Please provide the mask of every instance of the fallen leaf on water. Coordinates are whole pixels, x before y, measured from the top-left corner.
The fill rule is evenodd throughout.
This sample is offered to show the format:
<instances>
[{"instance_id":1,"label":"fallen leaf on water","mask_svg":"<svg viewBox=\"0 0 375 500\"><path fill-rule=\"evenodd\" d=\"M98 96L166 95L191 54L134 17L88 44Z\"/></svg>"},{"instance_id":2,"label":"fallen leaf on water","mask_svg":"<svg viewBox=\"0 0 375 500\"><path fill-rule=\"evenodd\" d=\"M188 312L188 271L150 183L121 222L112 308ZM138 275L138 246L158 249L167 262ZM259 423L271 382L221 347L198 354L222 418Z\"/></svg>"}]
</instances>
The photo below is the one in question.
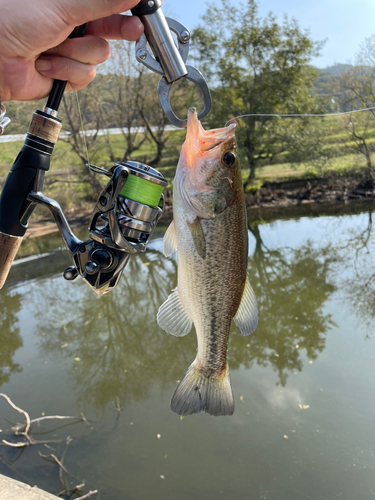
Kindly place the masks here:
<instances>
[{"instance_id":1,"label":"fallen leaf on water","mask_svg":"<svg viewBox=\"0 0 375 500\"><path fill-rule=\"evenodd\" d=\"M240 401L243 401L244 399L244 397L242 396L240 396Z\"/></svg>"},{"instance_id":2,"label":"fallen leaf on water","mask_svg":"<svg viewBox=\"0 0 375 500\"><path fill-rule=\"evenodd\" d=\"M180 420L182 420L186 417L190 415L195 411L193 409L188 411L180 417Z\"/></svg>"},{"instance_id":3,"label":"fallen leaf on water","mask_svg":"<svg viewBox=\"0 0 375 500\"><path fill-rule=\"evenodd\" d=\"M250 344L247 344L246 347L250 347Z\"/></svg>"},{"instance_id":4,"label":"fallen leaf on water","mask_svg":"<svg viewBox=\"0 0 375 500\"><path fill-rule=\"evenodd\" d=\"M161 435L159 434L157 434L157 439L160 439L161 437Z\"/></svg>"},{"instance_id":5,"label":"fallen leaf on water","mask_svg":"<svg viewBox=\"0 0 375 500\"><path fill-rule=\"evenodd\" d=\"M176 380L176 383L180 383L180 380Z\"/></svg>"},{"instance_id":6,"label":"fallen leaf on water","mask_svg":"<svg viewBox=\"0 0 375 500\"><path fill-rule=\"evenodd\" d=\"M296 317L295 316L295 320L298 320L300 318Z\"/></svg>"},{"instance_id":7,"label":"fallen leaf on water","mask_svg":"<svg viewBox=\"0 0 375 500\"><path fill-rule=\"evenodd\" d=\"M168 454L165 454L164 457L165 460L168 456Z\"/></svg>"},{"instance_id":8,"label":"fallen leaf on water","mask_svg":"<svg viewBox=\"0 0 375 500\"><path fill-rule=\"evenodd\" d=\"M298 349L299 348L299 344L298 344L294 347Z\"/></svg>"},{"instance_id":9,"label":"fallen leaf on water","mask_svg":"<svg viewBox=\"0 0 375 500\"><path fill-rule=\"evenodd\" d=\"M297 430L292 430L291 432L295 433L296 431Z\"/></svg>"},{"instance_id":10,"label":"fallen leaf on water","mask_svg":"<svg viewBox=\"0 0 375 500\"><path fill-rule=\"evenodd\" d=\"M298 405L301 410L309 409L309 405L304 405L300 404Z\"/></svg>"},{"instance_id":11,"label":"fallen leaf on water","mask_svg":"<svg viewBox=\"0 0 375 500\"><path fill-rule=\"evenodd\" d=\"M152 263L151 262L147 262L142 264L144 266L148 266Z\"/></svg>"},{"instance_id":12,"label":"fallen leaf on water","mask_svg":"<svg viewBox=\"0 0 375 500\"><path fill-rule=\"evenodd\" d=\"M273 354L276 356L274 357L279 357L279 354L277 353Z\"/></svg>"},{"instance_id":13,"label":"fallen leaf on water","mask_svg":"<svg viewBox=\"0 0 375 500\"><path fill-rule=\"evenodd\" d=\"M40 414L43 416L45 416L45 413L43 412Z\"/></svg>"},{"instance_id":14,"label":"fallen leaf on water","mask_svg":"<svg viewBox=\"0 0 375 500\"><path fill-rule=\"evenodd\" d=\"M69 345L66 343L62 345L61 344L61 348L65 348Z\"/></svg>"},{"instance_id":15,"label":"fallen leaf on water","mask_svg":"<svg viewBox=\"0 0 375 500\"><path fill-rule=\"evenodd\" d=\"M161 480L162 479L165 479L165 476L164 475L160 475Z\"/></svg>"},{"instance_id":16,"label":"fallen leaf on water","mask_svg":"<svg viewBox=\"0 0 375 500\"><path fill-rule=\"evenodd\" d=\"M290 438L286 435L284 435L283 438L287 440L288 439Z\"/></svg>"},{"instance_id":17,"label":"fallen leaf on water","mask_svg":"<svg viewBox=\"0 0 375 500\"><path fill-rule=\"evenodd\" d=\"M311 360L308 361L309 364L313 364L313 361Z\"/></svg>"},{"instance_id":18,"label":"fallen leaf on water","mask_svg":"<svg viewBox=\"0 0 375 500\"><path fill-rule=\"evenodd\" d=\"M78 357L76 357L75 360L77 362L81 361L82 360Z\"/></svg>"}]
</instances>

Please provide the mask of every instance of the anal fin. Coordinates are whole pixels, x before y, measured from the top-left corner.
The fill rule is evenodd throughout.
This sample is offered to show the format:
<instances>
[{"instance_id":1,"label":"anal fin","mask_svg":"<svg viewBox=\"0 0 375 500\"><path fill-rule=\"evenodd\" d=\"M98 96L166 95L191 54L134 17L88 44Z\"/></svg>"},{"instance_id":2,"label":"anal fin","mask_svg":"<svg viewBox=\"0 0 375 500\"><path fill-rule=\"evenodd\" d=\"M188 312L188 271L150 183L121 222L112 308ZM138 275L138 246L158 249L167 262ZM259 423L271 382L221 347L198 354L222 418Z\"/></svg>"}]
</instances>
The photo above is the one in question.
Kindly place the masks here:
<instances>
[{"instance_id":1,"label":"anal fin","mask_svg":"<svg viewBox=\"0 0 375 500\"><path fill-rule=\"evenodd\" d=\"M192 322L187 315L184 309L178 294L178 289L176 288L158 310L157 319L159 326L168 333L178 337L186 336L190 331L192 326Z\"/></svg>"},{"instance_id":2,"label":"anal fin","mask_svg":"<svg viewBox=\"0 0 375 500\"><path fill-rule=\"evenodd\" d=\"M234 318L235 323L241 332L242 335L246 336L251 334L256 328L258 324L258 306L255 294L247 277L241 302L236 314Z\"/></svg>"}]
</instances>

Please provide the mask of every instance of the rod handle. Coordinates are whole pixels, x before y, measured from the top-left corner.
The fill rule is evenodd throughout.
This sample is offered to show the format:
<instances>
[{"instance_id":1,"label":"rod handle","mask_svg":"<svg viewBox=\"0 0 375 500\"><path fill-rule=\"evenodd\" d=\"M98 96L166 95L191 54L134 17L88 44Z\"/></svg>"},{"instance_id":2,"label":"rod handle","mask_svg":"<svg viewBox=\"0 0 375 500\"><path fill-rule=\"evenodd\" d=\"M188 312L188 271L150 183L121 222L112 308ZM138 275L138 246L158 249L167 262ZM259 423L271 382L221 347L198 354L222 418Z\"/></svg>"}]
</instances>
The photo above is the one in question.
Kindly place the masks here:
<instances>
[{"instance_id":1,"label":"rod handle","mask_svg":"<svg viewBox=\"0 0 375 500\"><path fill-rule=\"evenodd\" d=\"M8 276L11 267L23 239L22 237L12 236L0 233L0 290L3 286Z\"/></svg>"},{"instance_id":2,"label":"rod handle","mask_svg":"<svg viewBox=\"0 0 375 500\"><path fill-rule=\"evenodd\" d=\"M67 83L67 81L54 80L53 86L47 101L46 108L52 109L57 112L64 94ZM69 39L76 38L80 38L84 36L85 28L86 30L87 23L83 24L83 25L76 27L68 37Z\"/></svg>"}]
</instances>

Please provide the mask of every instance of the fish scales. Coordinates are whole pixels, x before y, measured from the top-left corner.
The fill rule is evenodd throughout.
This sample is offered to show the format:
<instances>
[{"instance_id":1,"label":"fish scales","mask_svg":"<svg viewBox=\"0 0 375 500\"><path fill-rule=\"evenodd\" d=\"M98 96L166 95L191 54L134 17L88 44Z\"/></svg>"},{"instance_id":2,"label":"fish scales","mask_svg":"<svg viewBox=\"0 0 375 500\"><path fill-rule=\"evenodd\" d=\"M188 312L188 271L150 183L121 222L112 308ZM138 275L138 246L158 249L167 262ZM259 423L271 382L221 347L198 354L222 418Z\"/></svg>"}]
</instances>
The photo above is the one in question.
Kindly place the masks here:
<instances>
[{"instance_id":1,"label":"fish scales","mask_svg":"<svg viewBox=\"0 0 375 500\"><path fill-rule=\"evenodd\" d=\"M171 334L178 336L186 335L194 322L198 343L197 356L177 388L171 400L171 409L181 415L205 411L212 415L231 415L235 409L226 356L231 322L233 318L243 335L248 335L257 327L258 309L256 299L247 277L248 238L245 202L234 134L234 126L208 131L204 130L197 118L195 110L191 109L188 114L187 137L182 149L174 184L174 219L164 238L164 251L167 256L177 249L178 253L178 286L159 309L158 316L159 325Z\"/></svg>"},{"instance_id":2,"label":"fish scales","mask_svg":"<svg viewBox=\"0 0 375 500\"><path fill-rule=\"evenodd\" d=\"M213 371L220 373L226 366L226 354L231 320L237 311L242 294L246 278L247 258L247 234L244 208L235 203L221 214L213 221L200 221L206 242L206 258L202 259L197 253L183 210L179 210L177 201L176 218L175 218L178 242L178 288L181 301L188 315L195 325L198 341L197 363L201 367L208 367Z\"/></svg>"}]
</instances>

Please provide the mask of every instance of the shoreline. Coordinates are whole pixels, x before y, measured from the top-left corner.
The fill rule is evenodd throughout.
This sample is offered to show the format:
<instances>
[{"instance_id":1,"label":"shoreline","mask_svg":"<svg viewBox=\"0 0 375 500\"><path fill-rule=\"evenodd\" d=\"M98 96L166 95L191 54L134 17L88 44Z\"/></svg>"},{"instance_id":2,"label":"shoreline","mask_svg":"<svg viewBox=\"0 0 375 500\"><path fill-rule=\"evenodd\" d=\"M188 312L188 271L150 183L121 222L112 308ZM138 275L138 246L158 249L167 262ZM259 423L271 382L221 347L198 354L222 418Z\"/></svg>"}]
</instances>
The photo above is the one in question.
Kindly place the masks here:
<instances>
[{"instance_id":1,"label":"shoreline","mask_svg":"<svg viewBox=\"0 0 375 500\"><path fill-rule=\"evenodd\" d=\"M304 207L332 207L357 201L375 201L375 186L372 180L363 180L356 177L352 178L334 179L329 178L294 180L279 182L267 182L260 189L246 193L245 197L248 214L251 219L261 214L269 213L269 215ZM30 225L24 240L59 232L53 219L30 220ZM89 223L91 212L86 209L78 215L74 213L67 217L72 228L81 227ZM169 224L173 219L172 198L167 198L166 201L165 212L158 223Z\"/></svg>"}]
</instances>

